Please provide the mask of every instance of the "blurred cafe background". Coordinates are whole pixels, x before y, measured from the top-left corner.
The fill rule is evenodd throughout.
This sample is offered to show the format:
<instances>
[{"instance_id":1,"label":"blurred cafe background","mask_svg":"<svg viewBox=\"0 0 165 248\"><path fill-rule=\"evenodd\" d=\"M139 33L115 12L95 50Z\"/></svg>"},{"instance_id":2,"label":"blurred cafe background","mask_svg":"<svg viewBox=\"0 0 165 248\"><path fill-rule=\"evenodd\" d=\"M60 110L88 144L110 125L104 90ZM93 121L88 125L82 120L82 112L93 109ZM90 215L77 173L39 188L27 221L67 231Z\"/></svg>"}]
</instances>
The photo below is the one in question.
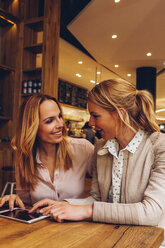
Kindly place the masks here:
<instances>
[{"instance_id":1,"label":"blurred cafe background","mask_svg":"<svg viewBox=\"0 0 165 248\"><path fill-rule=\"evenodd\" d=\"M66 0L0 0L0 167L2 171L0 175L0 194L6 181L12 181L13 176L12 172L13 156L10 146L10 142L15 131L15 123L19 106L27 97L39 92L50 94L58 98L61 103L70 137L81 137L82 128L89 117L87 106L87 95L94 85L106 79L119 77L127 80L136 85L138 89L148 89L152 94L154 99L157 118L161 131L165 131L165 17L164 13L165 1L158 0Z\"/></svg>"}]
</instances>

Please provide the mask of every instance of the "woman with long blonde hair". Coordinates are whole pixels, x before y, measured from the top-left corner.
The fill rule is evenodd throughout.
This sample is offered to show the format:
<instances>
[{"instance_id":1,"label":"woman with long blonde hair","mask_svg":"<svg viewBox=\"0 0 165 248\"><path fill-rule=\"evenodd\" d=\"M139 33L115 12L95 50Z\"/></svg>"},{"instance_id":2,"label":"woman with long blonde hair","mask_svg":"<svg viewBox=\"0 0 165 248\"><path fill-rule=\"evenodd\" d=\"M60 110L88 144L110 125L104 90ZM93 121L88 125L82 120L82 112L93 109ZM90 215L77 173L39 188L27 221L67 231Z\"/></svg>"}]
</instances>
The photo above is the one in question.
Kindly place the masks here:
<instances>
[{"instance_id":1,"label":"woman with long blonde hair","mask_svg":"<svg viewBox=\"0 0 165 248\"><path fill-rule=\"evenodd\" d=\"M159 132L159 127L156 121L152 96L147 90L137 90L135 86L128 82L120 79L116 80L107 80L102 82L97 85L89 92L88 99L88 106L90 114L89 125L94 126L100 133L103 139L99 140L96 146L91 191L91 197L84 199L68 199L68 202L52 202L46 207L41 210L44 214L50 213L54 219L60 222L63 220L83 220L83 219L109 223L143 225L162 225L165 208L165 135ZM44 199L32 208L33 210L40 206L44 205Z\"/></svg>"},{"instance_id":2,"label":"woman with long blonde hair","mask_svg":"<svg viewBox=\"0 0 165 248\"><path fill-rule=\"evenodd\" d=\"M62 200L69 197L78 198L83 196L85 176L87 172L91 173L91 162L94 148L92 144L86 140L68 137L60 105L56 99L48 95L40 94L35 94L21 105L15 136L12 141L12 146L15 151L15 163L16 185L17 195L7 195L0 199L0 207L7 201L9 201L9 205L12 210L14 201L21 207L24 207L24 203L31 205L44 198L48 198L54 200Z\"/></svg>"}]
</instances>

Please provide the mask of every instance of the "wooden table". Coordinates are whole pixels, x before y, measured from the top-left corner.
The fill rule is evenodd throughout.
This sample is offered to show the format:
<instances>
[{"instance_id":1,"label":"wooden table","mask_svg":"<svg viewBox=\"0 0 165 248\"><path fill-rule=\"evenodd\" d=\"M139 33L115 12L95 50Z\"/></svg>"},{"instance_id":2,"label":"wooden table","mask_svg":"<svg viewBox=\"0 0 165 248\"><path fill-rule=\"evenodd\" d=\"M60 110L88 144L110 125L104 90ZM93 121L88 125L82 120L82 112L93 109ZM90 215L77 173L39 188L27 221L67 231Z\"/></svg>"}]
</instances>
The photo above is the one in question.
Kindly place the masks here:
<instances>
[{"instance_id":1,"label":"wooden table","mask_svg":"<svg viewBox=\"0 0 165 248\"><path fill-rule=\"evenodd\" d=\"M0 247L3 248L60 248L93 248L97 247L104 248L108 248L112 247L119 248L150 248L159 247L163 240L163 229L155 227L132 226L124 225L116 225L106 224L87 222L71 222L57 223L50 219L46 219L32 224L26 224L10 220L4 218L0 218Z\"/></svg>"}]
</instances>

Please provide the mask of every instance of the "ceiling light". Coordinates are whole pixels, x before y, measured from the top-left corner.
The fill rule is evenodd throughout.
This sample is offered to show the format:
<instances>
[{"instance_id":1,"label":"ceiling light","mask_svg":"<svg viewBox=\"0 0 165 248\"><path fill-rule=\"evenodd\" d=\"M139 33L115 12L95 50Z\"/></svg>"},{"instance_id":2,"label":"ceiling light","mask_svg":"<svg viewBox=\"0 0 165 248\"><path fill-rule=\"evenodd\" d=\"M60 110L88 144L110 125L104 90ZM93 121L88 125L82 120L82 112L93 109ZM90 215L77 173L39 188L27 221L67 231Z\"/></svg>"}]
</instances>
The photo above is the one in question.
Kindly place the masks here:
<instances>
[{"instance_id":1,"label":"ceiling light","mask_svg":"<svg viewBox=\"0 0 165 248\"><path fill-rule=\"evenodd\" d=\"M165 120L165 118L163 117L156 117L157 120Z\"/></svg>"},{"instance_id":2,"label":"ceiling light","mask_svg":"<svg viewBox=\"0 0 165 248\"><path fill-rule=\"evenodd\" d=\"M77 77L81 77L83 76L77 73L76 75Z\"/></svg>"},{"instance_id":3,"label":"ceiling light","mask_svg":"<svg viewBox=\"0 0 165 248\"><path fill-rule=\"evenodd\" d=\"M94 80L90 80L91 83L95 83L95 81Z\"/></svg>"},{"instance_id":4,"label":"ceiling light","mask_svg":"<svg viewBox=\"0 0 165 248\"><path fill-rule=\"evenodd\" d=\"M78 64L83 64L83 61L78 61Z\"/></svg>"},{"instance_id":5,"label":"ceiling light","mask_svg":"<svg viewBox=\"0 0 165 248\"><path fill-rule=\"evenodd\" d=\"M119 0L114 0L115 3L119 3L121 1Z\"/></svg>"},{"instance_id":6,"label":"ceiling light","mask_svg":"<svg viewBox=\"0 0 165 248\"><path fill-rule=\"evenodd\" d=\"M152 53L149 52L145 55L149 56L152 56Z\"/></svg>"},{"instance_id":7,"label":"ceiling light","mask_svg":"<svg viewBox=\"0 0 165 248\"><path fill-rule=\"evenodd\" d=\"M165 108L161 109L154 111L157 113L165 111Z\"/></svg>"},{"instance_id":8,"label":"ceiling light","mask_svg":"<svg viewBox=\"0 0 165 248\"><path fill-rule=\"evenodd\" d=\"M131 74L127 74L128 77L131 77Z\"/></svg>"},{"instance_id":9,"label":"ceiling light","mask_svg":"<svg viewBox=\"0 0 165 248\"><path fill-rule=\"evenodd\" d=\"M102 73L99 71L97 71L97 74L100 75Z\"/></svg>"},{"instance_id":10,"label":"ceiling light","mask_svg":"<svg viewBox=\"0 0 165 248\"><path fill-rule=\"evenodd\" d=\"M118 68L120 66L118 65L114 65L114 67Z\"/></svg>"},{"instance_id":11,"label":"ceiling light","mask_svg":"<svg viewBox=\"0 0 165 248\"><path fill-rule=\"evenodd\" d=\"M112 39L118 38L117 37L117 35L115 33L113 36L112 34Z\"/></svg>"},{"instance_id":12,"label":"ceiling light","mask_svg":"<svg viewBox=\"0 0 165 248\"><path fill-rule=\"evenodd\" d=\"M159 109L155 111L155 113L164 112L165 110L165 108L161 108L163 109ZM157 115L156 119L159 120L165 120L165 117L158 117Z\"/></svg>"}]
</instances>

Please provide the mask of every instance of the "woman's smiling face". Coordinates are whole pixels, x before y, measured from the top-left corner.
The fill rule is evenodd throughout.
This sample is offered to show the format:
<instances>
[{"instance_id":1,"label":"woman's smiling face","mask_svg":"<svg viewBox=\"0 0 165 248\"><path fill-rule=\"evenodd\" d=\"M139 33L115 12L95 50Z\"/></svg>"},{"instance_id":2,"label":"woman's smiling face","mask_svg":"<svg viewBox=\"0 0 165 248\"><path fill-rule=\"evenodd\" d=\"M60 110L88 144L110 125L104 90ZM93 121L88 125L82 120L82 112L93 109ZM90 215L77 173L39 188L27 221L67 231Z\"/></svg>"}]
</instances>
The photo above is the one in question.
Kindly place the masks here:
<instances>
[{"instance_id":1,"label":"woman's smiling face","mask_svg":"<svg viewBox=\"0 0 165 248\"><path fill-rule=\"evenodd\" d=\"M110 112L107 110L99 106L91 101L88 101L88 107L90 114L89 126L95 126L95 130L99 130L99 131L101 135L105 140L112 139L116 137L116 132L118 125L117 119L118 115L116 111L112 112Z\"/></svg>"},{"instance_id":2,"label":"woman's smiling face","mask_svg":"<svg viewBox=\"0 0 165 248\"><path fill-rule=\"evenodd\" d=\"M41 142L45 142L51 144L59 143L62 141L63 137L62 130L63 132L64 121L62 117L61 112L57 104L52 100L45 100L45 101L41 103L40 107L39 120L39 125L38 132L37 134Z\"/></svg>"}]
</instances>

